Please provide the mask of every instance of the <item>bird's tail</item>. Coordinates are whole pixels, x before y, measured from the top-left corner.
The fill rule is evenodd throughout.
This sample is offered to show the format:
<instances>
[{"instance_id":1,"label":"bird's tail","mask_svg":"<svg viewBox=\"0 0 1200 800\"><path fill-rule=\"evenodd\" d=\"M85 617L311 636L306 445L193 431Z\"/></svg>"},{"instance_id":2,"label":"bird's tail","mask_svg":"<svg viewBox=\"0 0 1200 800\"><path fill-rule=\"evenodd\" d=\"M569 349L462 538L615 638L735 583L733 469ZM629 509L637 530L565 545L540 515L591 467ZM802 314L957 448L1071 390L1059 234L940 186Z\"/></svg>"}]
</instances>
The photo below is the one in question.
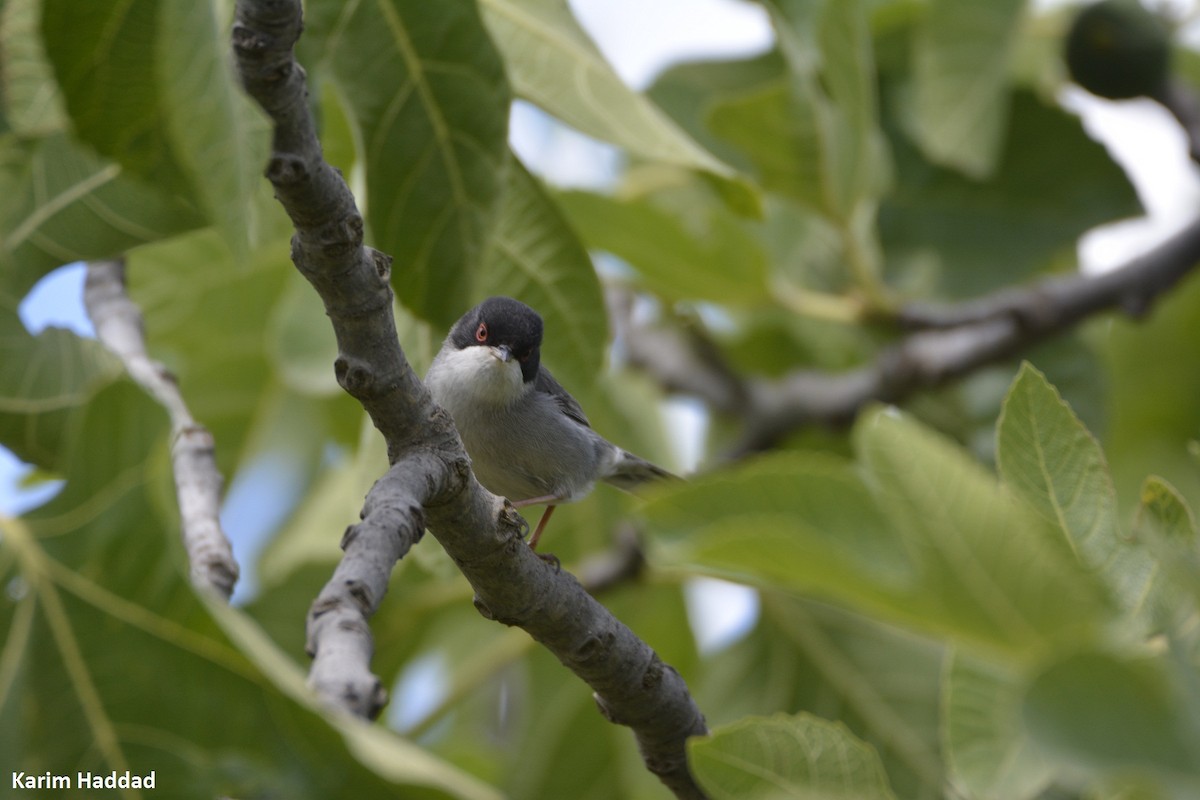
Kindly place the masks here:
<instances>
[{"instance_id":1,"label":"bird's tail","mask_svg":"<svg viewBox=\"0 0 1200 800\"><path fill-rule=\"evenodd\" d=\"M632 491L644 483L661 480L682 480L678 476L656 465L637 456L622 450L611 471L603 480L626 491Z\"/></svg>"}]
</instances>

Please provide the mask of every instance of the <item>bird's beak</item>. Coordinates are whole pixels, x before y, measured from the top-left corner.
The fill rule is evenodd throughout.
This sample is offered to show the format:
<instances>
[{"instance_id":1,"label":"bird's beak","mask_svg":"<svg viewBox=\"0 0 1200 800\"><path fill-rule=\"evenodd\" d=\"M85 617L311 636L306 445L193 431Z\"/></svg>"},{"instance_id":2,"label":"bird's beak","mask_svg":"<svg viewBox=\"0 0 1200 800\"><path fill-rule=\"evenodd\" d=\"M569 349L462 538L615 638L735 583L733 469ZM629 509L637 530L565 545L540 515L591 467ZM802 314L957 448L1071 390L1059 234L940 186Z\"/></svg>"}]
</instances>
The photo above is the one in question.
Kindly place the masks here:
<instances>
[{"instance_id":1,"label":"bird's beak","mask_svg":"<svg viewBox=\"0 0 1200 800\"><path fill-rule=\"evenodd\" d=\"M501 361L506 363L512 360L513 356L511 349L506 345L500 345L492 348L493 355L494 355Z\"/></svg>"}]
</instances>

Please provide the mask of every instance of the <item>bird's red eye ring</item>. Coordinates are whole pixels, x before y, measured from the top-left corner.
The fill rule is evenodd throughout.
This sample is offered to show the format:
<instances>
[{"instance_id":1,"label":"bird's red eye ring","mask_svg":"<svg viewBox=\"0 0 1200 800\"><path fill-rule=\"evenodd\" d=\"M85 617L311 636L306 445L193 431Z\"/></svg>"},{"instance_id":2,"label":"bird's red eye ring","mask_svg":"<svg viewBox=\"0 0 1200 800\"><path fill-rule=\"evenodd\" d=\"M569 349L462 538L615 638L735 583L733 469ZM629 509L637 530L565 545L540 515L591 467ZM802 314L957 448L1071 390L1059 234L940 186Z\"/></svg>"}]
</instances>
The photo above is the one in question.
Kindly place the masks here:
<instances>
[{"instance_id":1,"label":"bird's red eye ring","mask_svg":"<svg viewBox=\"0 0 1200 800\"><path fill-rule=\"evenodd\" d=\"M485 342L488 337L488 329L486 323L481 322L478 327L475 333L475 338L480 342Z\"/></svg>"}]
</instances>

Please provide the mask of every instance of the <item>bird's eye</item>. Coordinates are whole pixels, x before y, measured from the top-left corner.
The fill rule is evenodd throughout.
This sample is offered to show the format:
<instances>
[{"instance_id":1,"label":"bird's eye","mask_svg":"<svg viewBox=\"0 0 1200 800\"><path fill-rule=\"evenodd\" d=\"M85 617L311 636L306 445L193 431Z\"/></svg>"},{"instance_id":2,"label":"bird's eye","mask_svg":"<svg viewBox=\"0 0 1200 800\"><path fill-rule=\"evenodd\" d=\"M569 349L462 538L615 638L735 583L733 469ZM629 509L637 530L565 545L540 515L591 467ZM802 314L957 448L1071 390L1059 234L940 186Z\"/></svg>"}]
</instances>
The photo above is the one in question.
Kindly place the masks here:
<instances>
[{"instance_id":1,"label":"bird's eye","mask_svg":"<svg viewBox=\"0 0 1200 800\"><path fill-rule=\"evenodd\" d=\"M475 338L480 342L485 342L488 337L488 328L486 323L481 322L478 327L475 333Z\"/></svg>"}]
</instances>

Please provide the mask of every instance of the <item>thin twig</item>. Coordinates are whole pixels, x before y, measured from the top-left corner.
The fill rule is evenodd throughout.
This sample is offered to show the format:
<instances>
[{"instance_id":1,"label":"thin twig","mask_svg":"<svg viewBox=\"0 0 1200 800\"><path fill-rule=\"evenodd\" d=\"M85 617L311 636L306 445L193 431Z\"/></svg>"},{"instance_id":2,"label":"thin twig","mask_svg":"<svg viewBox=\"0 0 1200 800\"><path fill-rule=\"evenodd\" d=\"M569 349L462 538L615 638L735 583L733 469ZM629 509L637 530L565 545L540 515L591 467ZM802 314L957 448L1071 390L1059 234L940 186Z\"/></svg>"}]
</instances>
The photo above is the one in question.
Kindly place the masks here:
<instances>
[{"instance_id":1,"label":"thin twig","mask_svg":"<svg viewBox=\"0 0 1200 800\"><path fill-rule=\"evenodd\" d=\"M219 522L219 506L222 478L216 466L213 436L192 417L173 375L160 363L153 360L147 355L141 311L126 293L124 261L95 261L88 265L84 290L84 304L99 339L122 360L131 378L148 391L168 412L173 432L172 458L184 546L189 558L191 581L197 587L213 590L228 601L240 572L229 542Z\"/></svg>"}]
</instances>

